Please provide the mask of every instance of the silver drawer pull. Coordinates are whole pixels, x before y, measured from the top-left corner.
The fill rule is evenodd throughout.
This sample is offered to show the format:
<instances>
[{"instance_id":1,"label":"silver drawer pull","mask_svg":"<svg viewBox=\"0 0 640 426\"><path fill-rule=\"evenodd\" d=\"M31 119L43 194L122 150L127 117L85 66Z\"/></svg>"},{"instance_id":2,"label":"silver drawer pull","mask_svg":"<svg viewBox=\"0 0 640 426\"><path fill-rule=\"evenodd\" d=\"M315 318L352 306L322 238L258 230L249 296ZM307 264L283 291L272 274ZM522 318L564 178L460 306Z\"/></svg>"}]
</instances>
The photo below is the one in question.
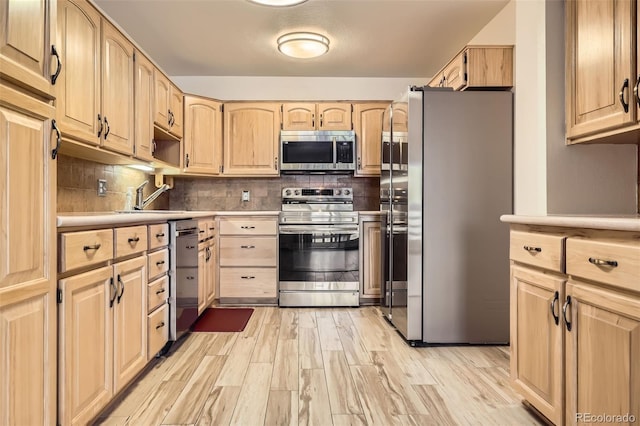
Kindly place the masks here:
<instances>
[{"instance_id":1,"label":"silver drawer pull","mask_svg":"<svg viewBox=\"0 0 640 426\"><path fill-rule=\"evenodd\" d=\"M96 250L100 249L101 245L102 244L95 244L93 245L85 245L83 248L84 251L92 250Z\"/></svg>"},{"instance_id":2,"label":"silver drawer pull","mask_svg":"<svg viewBox=\"0 0 640 426\"><path fill-rule=\"evenodd\" d=\"M606 260L594 258L589 258L588 261L592 264L596 265L597 266L604 266L615 267L619 266L617 261Z\"/></svg>"},{"instance_id":3,"label":"silver drawer pull","mask_svg":"<svg viewBox=\"0 0 640 426\"><path fill-rule=\"evenodd\" d=\"M165 264L165 261L164 260L156 262L156 265L159 266Z\"/></svg>"},{"instance_id":4,"label":"silver drawer pull","mask_svg":"<svg viewBox=\"0 0 640 426\"><path fill-rule=\"evenodd\" d=\"M186 279L189 280L193 280L196 278L192 276L187 276Z\"/></svg>"},{"instance_id":5,"label":"silver drawer pull","mask_svg":"<svg viewBox=\"0 0 640 426\"><path fill-rule=\"evenodd\" d=\"M542 251L543 250L539 247L535 247L531 246L524 245L526 246L523 246L524 250L525 250L531 253L534 252L538 252L538 253Z\"/></svg>"},{"instance_id":6,"label":"silver drawer pull","mask_svg":"<svg viewBox=\"0 0 640 426\"><path fill-rule=\"evenodd\" d=\"M256 247L252 245L251 245L242 245L241 248L244 249L252 249Z\"/></svg>"},{"instance_id":7,"label":"silver drawer pull","mask_svg":"<svg viewBox=\"0 0 640 426\"><path fill-rule=\"evenodd\" d=\"M241 276L242 279L255 279L255 276Z\"/></svg>"},{"instance_id":8,"label":"silver drawer pull","mask_svg":"<svg viewBox=\"0 0 640 426\"><path fill-rule=\"evenodd\" d=\"M161 322L156 326L156 330L157 329L161 328L165 326L165 322L163 322L165 321Z\"/></svg>"},{"instance_id":9,"label":"silver drawer pull","mask_svg":"<svg viewBox=\"0 0 640 426\"><path fill-rule=\"evenodd\" d=\"M196 246L188 245L187 244L186 249L194 249L195 247Z\"/></svg>"},{"instance_id":10,"label":"silver drawer pull","mask_svg":"<svg viewBox=\"0 0 640 426\"><path fill-rule=\"evenodd\" d=\"M158 233L157 235L156 233L156 238L161 238L165 236L165 233Z\"/></svg>"},{"instance_id":11,"label":"silver drawer pull","mask_svg":"<svg viewBox=\"0 0 640 426\"><path fill-rule=\"evenodd\" d=\"M241 226L241 229L255 229L255 226Z\"/></svg>"},{"instance_id":12,"label":"silver drawer pull","mask_svg":"<svg viewBox=\"0 0 640 426\"><path fill-rule=\"evenodd\" d=\"M166 290L163 288L157 291L156 292L157 295L160 294L164 293Z\"/></svg>"},{"instance_id":13,"label":"silver drawer pull","mask_svg":"<svg viewBox=\"0 0 640 426\"><path fill-rule=\"evenodd\" d=\"M128 238L128 242L131 243L137 242L140 241L140 237L134 237L132 238Z\"/></svg>"}]
</instances>

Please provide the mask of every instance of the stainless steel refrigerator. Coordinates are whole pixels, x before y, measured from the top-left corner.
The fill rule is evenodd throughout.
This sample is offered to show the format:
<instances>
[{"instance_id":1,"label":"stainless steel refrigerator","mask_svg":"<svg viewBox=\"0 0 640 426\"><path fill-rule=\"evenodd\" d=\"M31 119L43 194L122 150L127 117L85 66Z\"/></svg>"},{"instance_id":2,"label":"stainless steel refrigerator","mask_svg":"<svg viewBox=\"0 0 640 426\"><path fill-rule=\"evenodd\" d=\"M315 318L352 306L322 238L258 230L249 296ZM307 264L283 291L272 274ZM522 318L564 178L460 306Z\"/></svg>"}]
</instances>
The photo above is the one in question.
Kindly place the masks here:
<instances>
[{"instance_id":1,"label":"stainless steel refrigerator","mask_svg":"<svg viewBox=\"0 0 640 426\"><path fill-rule=\"evenodd\" d=\"M499 222L499 216L513 210L513 100L511 91L459 91L412 87L384 113L380 198L382 214L382 311L408 342L429 344L506 343L509 339L509 297L508 228Z\"/></svg>"}]
</instances>

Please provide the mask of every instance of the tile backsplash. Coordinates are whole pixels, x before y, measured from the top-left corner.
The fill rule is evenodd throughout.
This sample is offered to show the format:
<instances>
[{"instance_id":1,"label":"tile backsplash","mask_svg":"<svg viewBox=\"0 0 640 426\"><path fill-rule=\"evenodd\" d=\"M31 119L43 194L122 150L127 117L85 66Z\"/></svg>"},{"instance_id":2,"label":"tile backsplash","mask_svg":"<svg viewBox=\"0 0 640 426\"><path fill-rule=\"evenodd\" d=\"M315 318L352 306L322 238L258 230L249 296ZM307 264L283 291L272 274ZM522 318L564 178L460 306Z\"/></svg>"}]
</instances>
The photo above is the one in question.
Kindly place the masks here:
<instances>
[{"instance_id":1,"label":"tile backsplash","mask_svg":"<svg viewBox=\"0 0 640 426\"><path fill-rule=\"evenodd\" d=\"M379 210L379 178L356 178L344 175L284 175L280 177L268 178L181 178L176 180L175 187L170 193L170 210L220 210L250 211L281 210L281 189L288 187L353 187L354 194L354 210ZM241 197L244 190L250 191L250 201L242 201Z\"/></svg>"},{"instance_id":2,"label":"tile backsplash","mask_svg":"<svg viewBox=\"0 0 640 426\"><path fill-rule=\"evenodd\" d=\"M156 189L154 185L154 176L125 166L118 166L106 165L63 155L59 155L58 159L57 180L57 212L95 212L120 210L124 208L125 204L127 187L136 187L144 181L149 180L144 191L145 198ZM149 205L148 209L169 209L169 195L165 193ZM105 179L107 183L107 194L104 198L97 195L97 179Z\"/></svg>"},{"instance_id":3,"label":"tile backsplash","mask_svg":"<svg viewBox=\"0 0 640 426\"><path fill-rule=\"evenodd\" d=\"M250 211L281 210L281 189L287 187L354 187L354 210L379 210L379 178L356 178L344 175L285 175L280 177L268 178L201 178L177 177L174 181L174 188L163 194L147 208L151 209L235 211ZM94 212L122 210L125 204L127 187L135 187L144 181L148 180L144 193L145 198L156 189L153 183L154 176L125 166L106 165L76 158L60 155L58 161L57 212ZM107 179L107 197L101 197L97 195L97 179ZM250 201L242 201L241 197L244 190L250 191Z\"/></svg>"}]
</instances>

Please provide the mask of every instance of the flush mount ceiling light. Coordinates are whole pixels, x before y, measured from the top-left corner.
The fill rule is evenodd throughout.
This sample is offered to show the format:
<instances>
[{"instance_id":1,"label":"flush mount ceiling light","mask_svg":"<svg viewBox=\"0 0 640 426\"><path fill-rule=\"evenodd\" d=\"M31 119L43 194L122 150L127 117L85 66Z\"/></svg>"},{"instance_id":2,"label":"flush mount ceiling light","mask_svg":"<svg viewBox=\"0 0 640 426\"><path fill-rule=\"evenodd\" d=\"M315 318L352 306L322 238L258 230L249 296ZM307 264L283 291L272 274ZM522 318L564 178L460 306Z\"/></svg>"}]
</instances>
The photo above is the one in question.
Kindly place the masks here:
<instances>
[{"instance_id":1,"label":"flush mount ceiling light","mask_svg":"<svg viewBox=\"0 0 640 426\"><path fill-rule=\"evenodd\" d=\"M303 3L307 1L308 0L248 0L251 2L263 5L278 7L282 7L291 6Z\"/></svg>"},{"instance_id":2,"label":"flush mount ceiling light","mask_svg":"<svg viewBox=\"0 0 640 426\"><path fill-rule=\"evenodd\" d=\"M316 33L306 32L293 32L281 36L277 39L278 49L281 53L291 57L304 59L318 57L328 52L329 48L329 39L322 35Z\"/></svg>"}]
</instances>

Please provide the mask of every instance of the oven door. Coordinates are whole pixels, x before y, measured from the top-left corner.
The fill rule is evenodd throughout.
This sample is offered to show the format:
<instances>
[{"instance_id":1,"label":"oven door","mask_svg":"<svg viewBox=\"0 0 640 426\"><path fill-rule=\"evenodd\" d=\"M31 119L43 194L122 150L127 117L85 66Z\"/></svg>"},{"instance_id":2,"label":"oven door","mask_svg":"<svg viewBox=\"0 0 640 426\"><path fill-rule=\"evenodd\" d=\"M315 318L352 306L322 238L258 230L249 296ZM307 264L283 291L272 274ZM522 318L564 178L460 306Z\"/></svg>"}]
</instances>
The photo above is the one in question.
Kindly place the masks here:
<instances>
[{"instance_id":1,"label":"oven door","mask_svg":"<svg viewBox=\"0 0 640 426\"><path fill-rule=\"evenodd\" d=\"M281 306L359 306L359 229L357 225L281 225L279 239L279 301Z\"/></svg>"}]
</instances>

